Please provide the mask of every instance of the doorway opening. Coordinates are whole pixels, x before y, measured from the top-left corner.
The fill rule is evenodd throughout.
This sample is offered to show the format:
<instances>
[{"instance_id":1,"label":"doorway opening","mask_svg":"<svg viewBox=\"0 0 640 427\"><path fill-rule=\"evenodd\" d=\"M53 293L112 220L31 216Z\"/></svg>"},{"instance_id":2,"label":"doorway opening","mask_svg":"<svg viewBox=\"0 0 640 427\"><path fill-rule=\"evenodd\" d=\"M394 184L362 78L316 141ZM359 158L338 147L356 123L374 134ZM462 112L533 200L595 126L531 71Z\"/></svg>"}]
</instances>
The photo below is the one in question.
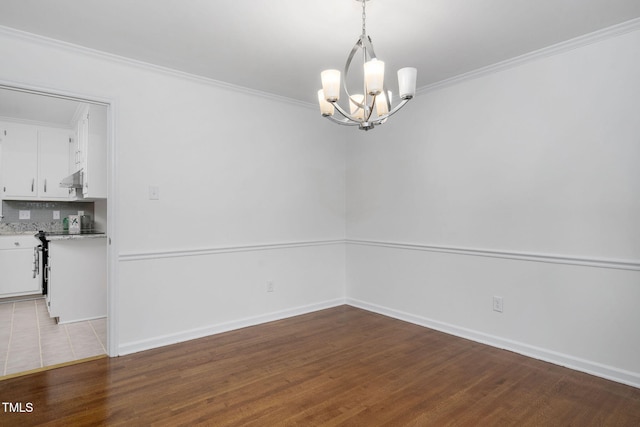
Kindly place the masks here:
<instances>
[{"instance_id":1,"label":"doorway opening","mask_svg":"<svg viewBox=\"0 0 640 427\"><path fill-rule=\"evenodd\" d=\"M3 271L0 283L0 376L68 363L99 355L117 356L115 307L116 252L113 237L115 233L115 183L114 100L80 94L59 92L0 81L0 124L4 124L0 137L0 240L11 247L0 246L0 265L15 265L18 278ZM42 270L42 249L38 252L39 241L33 236L37 231L68 232L68 220L76 216L87 220L95 234L100 234L106 247L101 253L95 280L104 282L104 313L93 314L63 315L51 310L49 298L53 296L41 279L46 275L55 287L56 271ZM42 166L55 163L58 170L41 185L37 174L33 181L34 193L28 194L20 193L13 184L14 172L21 169L12 161L25 153L6 153L17 147L5 134L4 128L10 129L9 134L22 136L35 135L37 160L26 159L37 166L35 174L53 173ZM60 164L67 164L69 176L82 169L90 188L59 188ZM39 358L31 351L31 366L17 364L12 361L26 358L17 354L27 341L38 346ZM52 152L53 143L42 148L50 139L68 134L68 152L65 160L59 150ZM82 265L86 250L65 244L78 266ZM74 281L74 264L64 274L57 275L59 287ZM24 257L32 250L31 272L15 261ZM83 300L73 302L73 297L64 296L64 306L85 305ZM57 354L45 353L45 346L56 347ZM30 328L35 329L36 339L25 337ZM71 360L64 360L62 354L66 351ZM54 156L56 161L48 161L47 156ZM55 267L59 273L63 267L59 264ZM40 277L25 278L28 273ZM104 139L98 145L99 133ZM69 239L83 240L76 235Z\"/></svg>"}]
</instances>

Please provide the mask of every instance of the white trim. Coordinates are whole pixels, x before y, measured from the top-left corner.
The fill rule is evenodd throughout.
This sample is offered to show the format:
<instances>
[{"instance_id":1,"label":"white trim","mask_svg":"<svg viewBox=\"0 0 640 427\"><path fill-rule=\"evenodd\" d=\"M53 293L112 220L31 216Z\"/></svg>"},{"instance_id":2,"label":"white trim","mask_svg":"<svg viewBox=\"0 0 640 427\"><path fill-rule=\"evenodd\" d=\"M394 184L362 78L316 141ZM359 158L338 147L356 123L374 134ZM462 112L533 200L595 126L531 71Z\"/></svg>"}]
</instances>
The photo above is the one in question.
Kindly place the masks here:
<instances>
[{"instance_id":1,"label":"white trim","mask_svg":"<svg viewBox=\"0 0 640 427\"><path fill-rule=\"evenodd\" d=\"M94 104L107 106L112 103L112 98L90 95L84 95L73 92L65 91L53 88L41 86L37 86L23 82L2 80L0 78L0 88L38 95L42 95L84 103ZM0 34L2 28L0 25Z\"/></svg>"},{"instance_id":2,"label":"white trim","mask_svg":"<svg viewBox=\"0 0 640 427\"><path fill-rule=\"evenodd\" d=\"M631 20L605 28L580 36L518 56L511 58L442 80L420 88L416 92L417 96L436 90L455 85L462 82L512 68L543 58L560 54L592 44L638 30L640 30L640 18L636 18Z\"/></svg>"},{"instance_id":3,"label":"white trim","mask_svg":"<svg viewBox=\"0 0 640 427\"><path fill-rule=\"evenodd\" d=\"M119 261L134 261L154 259L195 256L226 253L271 250L302 247L331 245L344 244L344 239L332 240L304 241L293 242L277 243L254 245L232 246L226 247L215 247L192 249L129 253L119 254Z\"/></svg>"},{"instance_id":4,"label":"white trim","mask_svg":"<svg viewBox=\"0 0 640 427\"><path fill-rule=\"evenodd\" d=\"M90 321L100 319L106 319L106 316L95 316L91 317L81 318L64 321L66 320L59 320L56 324L62 325L80 322Z\"/></svg>"},{"instance_id":5,"label":"white trim","mask_svg":"<svg viewBox=\"0 0 640 427\"><path fill-rule=\"evenodd\" d=\"M546 253L535 253L499 250L430 245L422 244L354 239L335 239L327 240L287 242L253 245L245 245L222 247L212 247L193 249L180 249L160 251L121 253L118 257L118 261L125 262L169 258L208 255L226 253L273 250L292 248L347 244L407 250L413 250L446 253L469 256L475 256L559 264L575 265L598 268L640 271L640 260L594 258Z\"/></svg>"},{"instance_id":6,"label":"white trim","mask_svg":"<svg viewBox=\"0 0 640 427\"><path fill-rule=\"evenodd\" d=\"M346 298L346 304L369 311L439 331L462 338L467 339L494 347L511 351L533 358L575 370L635 387L640 389L640 373L628 371L554 351L503 338L439 321L350 298Z\"/></svg>"},{"instance_id":7,"label":"white trim","mask_svg":"<svg viewBox=\"0 0 640 427\"><path fill-rule=\"evenodd\" d=\"M0 116L0 121L5 122L16 123L34 126L68 130L71 129L71 125L65 125L58 123L40 121L21 118L17 118L4 116Z\"/></svg>"},{"instance_id":8,"label":"white trim","mask_svg":"<svg viewBox=\"0 0 640 427\"><path fill-rule=\"evenodd\" d=\"M636 18L631 20L605 28L546 47L496 63L483 67L424 86L417 90L417 95L423 94L446 87L452 86L465 81L470 80L518 66L535 60L560 54L598 42L634 31L640 30L640 18Z\"/></svg>"},{"instance_id":9,"label":"white trim","mask_svg":"<svg viewBox=\"0 0 640 427\"><path fill-rule=\"evenodd\" d=\"M216 324L208 326L142 340L121 344L119 350L119 355L124 355L169 345L217 334L230 331L296 316L343 305L346 301L342 298L331 300L287 309L279 311L232 321Z\"/></svg>"},{"instance_id":10,"label":"white trim","mask_svg":"<svg viewBox=\"0 0 640 427\"><path fill-rule=\"evenodd\" d=\"M461 247L456 247L394 242L353 239L347 239L346 244L382 247L407 250L412 250L458 254L461 255L511 259L525 261L549 263L575 265L591 267L627 270L640 271L640 260L593 258L545 253L534 253Z\"/></svg>"},{"instance_id":11,"label":"white trim","mask_svg":"<svg viewBox=\"0 0 640 427\"><path fill-rule=\"evenodd\" d=\"M0 34L17 39L40 44L74 53L81 54L110 61L121 64L159 73L192 81L197 83L209 85L250 95L256 96L305 108L318 108L313 103L307 102L259 90L249 88L202 76L122 56L63 41L32 33L31 33L0 25Z\"/></svg>"},{"instance_id":12,"label":"white trim","mask_svg":"<svg viewBox=\"0 0 640 427\"><path fill-rule=\"evenodd\" d=\"M132 66L230 90L315 110L318 106L313 103L299 100L241 86L141 61L58 40L0 25L0 34L17 39L42 44L72 52L91 56L127 65ZM559 54L640 29L640 17L608 27L512 58L439 81L417 89L416 93L419 95L466 81L514 67L542 58Z\"/></svg>"},{"instance_id":13,"label":"white trim","mask_svg":"<svg viewBox=\"0 0 640 427\"><path fill-rule=\"evenodd\" d=\"M108 286L107 305L108 309L107 316L108 329L107 346L107 354L111 357L117 356L119 339L119 269L118 253L119 243L117 230L119 222L118 215L118 201L117 194L118 184L117 161L118 157L117 134L118 112L117 101L112 99L107 109L108 136L107 149L108 166L107 171L107 235L108 261L107 272Z\"/></svg>"}]
</instances>

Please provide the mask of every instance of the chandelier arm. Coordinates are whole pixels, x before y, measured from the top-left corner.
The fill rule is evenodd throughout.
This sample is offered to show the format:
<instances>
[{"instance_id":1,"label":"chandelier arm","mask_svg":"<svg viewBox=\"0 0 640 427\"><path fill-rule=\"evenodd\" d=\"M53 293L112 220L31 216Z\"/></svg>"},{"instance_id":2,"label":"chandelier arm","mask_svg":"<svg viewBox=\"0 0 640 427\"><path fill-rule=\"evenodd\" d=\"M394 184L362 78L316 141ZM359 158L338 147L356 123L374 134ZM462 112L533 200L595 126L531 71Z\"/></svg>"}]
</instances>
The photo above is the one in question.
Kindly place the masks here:
<instances>
[{"instance_id":1,"label":"chandelier arm","mask_svg":"<svg viewBox=\"0 0 640 427\"><path fill-rule=\"evenodd\" d=\"M391 102L389 94L390 92L384 84L383 82L383 88L384 100L386 104L387 110L387 111L391 111Z\"/></svg>"},{"instance_id":2,"label":"chandelier arm","mask_svg":"<svg viewBox=\"0 0 640 427\"><path fill-rule=\"evenodd\" d=\"M363 121L367 122L369 121L373 112L374 107L377 100L377 96L373 94L372 99L371 106L369 107L368 108L368 114L365 120ZM367 110L365 110L365 114L366 112Z\"/></svg>"},{"instance_id":3,"label":"chandelier arm","mask_svg":"<svg viewBox=\"0 0 640 427\"><path fill-rule=\"evenodd\" d=\"M364 35L366 36L362 37L361 37L363 48L367 54L368 58L371 59L377 59L376 55L375 54L371 38L372 37Z\"/></svg>"},{"instance_id":4,"label":"chandelier arm","mask_svg":"<svg viewBox=\"0 0 640 427\"><path fill-rule=\"evenodd\" d=\"M355 122L350 120L346 118L341 120L342 119L336 119L335 117L331 116L325 116L325 117L338 124L348 126L359 126L360 124L359 122Z\"/></svg>"},{"instance_id":5,"label":"chandelier arm","mask_svg":"<svg viewBox=\"0 0 640 427\"><path fill-rule=\"evenodd\" d=\"M348 113L336 102L333 103L333 104L336 110L344 117L348 120L349 120L356 123L360 123L360 120L358 120Z\"/></svg>"},{"instance_id":6,"label":"chandelier arm","mask_svg":"<svg viewBox=\"0 0 640 427\"><path fill-rule=\"evenodd\" d=\"M380 124L389 117L391 116L400 110L404 105L412 99L403 99L401 103L400 103L392 110L386 114L377 118L377 119L372 122L375 124Z\"/></svg>"},{"instance_id":7,"label":"chandelier arm","mask_svg":"<svg viewBox=\"0 0 640 427\"><path fill-rule=\"evenodd\" d=\"M359 49L363 48L363 36L360 36L356 43L354 45L345 63L344 70L343 87L348 98L355 104L364 109L364 105L354 100L348 90L347 85L348 75L351 63L356 53Z\"/></svg>"}]
</instances>

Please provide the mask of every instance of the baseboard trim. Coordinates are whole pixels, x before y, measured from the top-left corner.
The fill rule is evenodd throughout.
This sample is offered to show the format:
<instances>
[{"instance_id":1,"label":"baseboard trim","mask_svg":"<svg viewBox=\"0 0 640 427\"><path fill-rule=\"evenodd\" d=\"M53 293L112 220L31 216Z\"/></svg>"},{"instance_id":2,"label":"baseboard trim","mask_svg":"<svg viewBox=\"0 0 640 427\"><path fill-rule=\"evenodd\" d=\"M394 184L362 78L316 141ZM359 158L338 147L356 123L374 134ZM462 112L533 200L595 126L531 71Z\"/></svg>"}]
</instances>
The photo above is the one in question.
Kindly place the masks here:
<instances>
[{"instance_id":1,"label":"baseboard trim","mask_svg":"<svg viewBox=\"0 0 640 427\"><path fill-rule=\"evenodd\" d=\"M432 329L462 338L467 339L494 347L514 352L529 357L599 377L635 387L640 389L640 373L632 372L565 354L492 335L442 322L382 306L351 298L346 298L346 304L362 309Z\"/></svg>"},{"instance_id":2,"label":"baseboard trim","mask_svg":"<svg viewBox=\"0 0 640 427\"><path fill-rule=\"evenodd\" d=\"M335 307L345 304L345 299L339 297L338 299L330 300L313 304L305 305L266 314L221 323L165 335L159 336L153 338L126 343L119 346L117 355L121 356L187 341L234 330L300 315Z\"/></svg>"}]
</instances>

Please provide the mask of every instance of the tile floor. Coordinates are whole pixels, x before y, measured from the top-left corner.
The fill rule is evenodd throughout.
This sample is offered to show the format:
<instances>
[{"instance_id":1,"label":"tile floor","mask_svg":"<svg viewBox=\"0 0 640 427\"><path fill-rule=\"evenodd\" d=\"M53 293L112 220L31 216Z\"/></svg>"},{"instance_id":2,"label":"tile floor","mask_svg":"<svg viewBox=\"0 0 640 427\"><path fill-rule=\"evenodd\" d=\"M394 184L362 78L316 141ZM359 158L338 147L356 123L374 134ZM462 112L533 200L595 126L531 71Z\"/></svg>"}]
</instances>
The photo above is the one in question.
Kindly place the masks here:
<instances>
[{"instance_id":1,"label":"tile floor","mask_svg":"<svg viewBox=\"0 0 640 427\"><path fill-rule=\"evenodd\" d=\"M7 375L99 355L106 354L106 318L65 324L56 324L55 320L49 317L44 298L30 300L0 303L0 376Z\"/></svg>"}]
</instances>

